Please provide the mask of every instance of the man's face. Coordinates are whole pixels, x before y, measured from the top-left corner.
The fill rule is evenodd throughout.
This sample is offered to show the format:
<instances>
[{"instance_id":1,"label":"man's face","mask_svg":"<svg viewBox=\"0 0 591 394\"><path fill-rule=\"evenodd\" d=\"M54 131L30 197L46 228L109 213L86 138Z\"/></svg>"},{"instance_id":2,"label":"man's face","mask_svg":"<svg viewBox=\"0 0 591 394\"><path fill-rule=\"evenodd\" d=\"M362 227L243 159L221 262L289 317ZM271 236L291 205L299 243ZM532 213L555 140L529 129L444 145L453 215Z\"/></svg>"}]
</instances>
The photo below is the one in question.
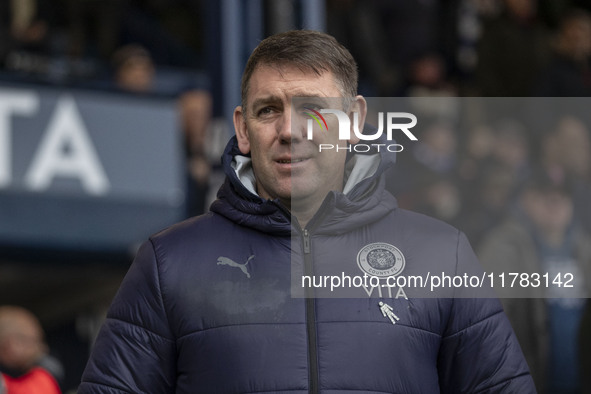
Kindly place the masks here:
<instances>
[{"instance_id":1,"label":"man's face","mask_svg":"<svg viewBox=\"0 0 591 394\"><path fill-rule=\"evenodd\" d=\"M567 229L572 220L573 214L573 206L571 198L564 193L557 191L545 191L534 190L525 192L526 211L530 219L539 230L543 231L564 233Z\"/></svg>"},{"instance_id":2,"label":"man's face","mask_svg":"<svg viewBox=\"0 0 591 394\"><path fill-rule=\"evenodd\" d=\"M318 75L313 72L303 72L299 68L287 66L279 67L260 65L254 71L250 80L246 109L237 108L234 115L234 121L240 149L243 154L250 153L256 180L258 194L263 198L272 199L277 198L290 209L293 203L304 204L321 202L330 190L342 190L346 150L324 150L319 153L319 144L331 144L346 147L347 141L338 141L338 124L335 116L329 115L325 117L328 127L328 131L315 130L313 140L307 140L306 122L300 108L292 108L292 97L314 97L317 104L323 102L322 98L341 97L342 94L331 72ZM334 100L326 100L327 105Z\"/></svg>"}]
</instances>

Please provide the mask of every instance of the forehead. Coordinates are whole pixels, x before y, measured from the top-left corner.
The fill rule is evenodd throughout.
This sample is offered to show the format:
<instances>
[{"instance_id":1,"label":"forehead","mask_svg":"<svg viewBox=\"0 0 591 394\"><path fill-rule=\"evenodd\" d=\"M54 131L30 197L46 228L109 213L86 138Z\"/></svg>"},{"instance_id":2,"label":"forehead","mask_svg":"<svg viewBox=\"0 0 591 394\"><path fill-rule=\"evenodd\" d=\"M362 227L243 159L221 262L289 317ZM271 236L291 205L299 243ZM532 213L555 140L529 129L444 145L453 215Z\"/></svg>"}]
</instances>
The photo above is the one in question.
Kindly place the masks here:
<instances>
[{"instance_id":1,"label":"forehead","mask_svg":"<svg viewBox=\"0 0 591 394\"><path fill-rule=\"evenodd\" d=\"M250 80L248 94L247 98L249 102L267 96L271 96L283 99L290 99L294 97L341 97L342 93L332 72L328 71L318 74L312 70L303 70L295 66L285 65L259 65L254 71Z\"/></svg>"}]
</instances>

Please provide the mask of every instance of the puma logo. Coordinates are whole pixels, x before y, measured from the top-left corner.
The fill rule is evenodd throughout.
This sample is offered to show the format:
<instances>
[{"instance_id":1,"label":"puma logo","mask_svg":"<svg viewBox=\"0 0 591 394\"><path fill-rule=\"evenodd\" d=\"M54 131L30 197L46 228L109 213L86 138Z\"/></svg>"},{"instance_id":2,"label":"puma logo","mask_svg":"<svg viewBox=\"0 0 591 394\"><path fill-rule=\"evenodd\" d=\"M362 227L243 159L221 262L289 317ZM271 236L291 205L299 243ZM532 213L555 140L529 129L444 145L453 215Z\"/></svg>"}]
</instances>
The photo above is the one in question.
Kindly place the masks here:
<instances>
[{"instance_id":1,"label":"puma logo","mask_svg":"<svg viewBox=\"0 0 591 394\"><path fill-rule=\"evenodd\" d=\"M251 259L252 259L256 256L255 255L251 255L246 261L245 263L241 264L236 262L229 258L221 256L217 258L217 265L227 265L232 267L236 267L242 270L242 272L248 277L246 278L250 278L250 275L247 269L247 265Z\"/></svg>"}]
</instances>

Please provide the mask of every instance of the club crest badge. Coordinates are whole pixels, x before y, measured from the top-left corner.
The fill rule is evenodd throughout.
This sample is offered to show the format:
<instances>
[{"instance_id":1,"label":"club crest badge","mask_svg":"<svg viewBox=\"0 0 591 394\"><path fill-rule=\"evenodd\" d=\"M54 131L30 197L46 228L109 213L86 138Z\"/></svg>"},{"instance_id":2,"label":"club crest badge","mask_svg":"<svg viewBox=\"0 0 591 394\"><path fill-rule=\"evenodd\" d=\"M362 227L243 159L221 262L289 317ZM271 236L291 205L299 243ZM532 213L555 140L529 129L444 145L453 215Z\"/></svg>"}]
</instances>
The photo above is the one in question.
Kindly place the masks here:
<instances>
[{"instance_id":1,"label":"club crest badge","mask_svg":"<svg viewBox=\"0 0 591 394\"><path fill-rule=\"evenodd\" d=\"M357 256L357 263L360 269L369 275L379 277L386 277L398 275L405 268L405 260L404 256L399 249L392 245L387 243L373 243L367 245L360 250Z\"/></svg>"}]
</instances>

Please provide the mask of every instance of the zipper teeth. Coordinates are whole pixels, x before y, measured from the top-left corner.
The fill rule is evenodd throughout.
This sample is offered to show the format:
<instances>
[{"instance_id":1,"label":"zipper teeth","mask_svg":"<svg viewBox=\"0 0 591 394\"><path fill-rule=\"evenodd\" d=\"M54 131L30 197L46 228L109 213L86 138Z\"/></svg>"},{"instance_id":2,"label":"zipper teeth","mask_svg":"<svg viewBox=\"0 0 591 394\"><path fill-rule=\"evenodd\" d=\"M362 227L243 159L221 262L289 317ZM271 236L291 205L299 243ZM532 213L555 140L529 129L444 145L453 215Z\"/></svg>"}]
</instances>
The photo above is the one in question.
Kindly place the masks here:
<instances>
[{"instance_id":1,"label":"zipper teeth","mask_svg":"<svg viewBox=\"0 0 591 394\"><path fill-rule=\"evenodd\" d=\"M314 296L314 289L305 288L305 306L306 328L308 343L309 384L309 394L319 394L319 377L317 347L316 316L316 304ZM304 275L313 275L313 268L311 254L310 232L308 228L302 229L296 219L295 226L299 231L302 236L304 264ZM291 214L281 203L275 203L284 214L292 220Z\"/></svg>"},{"instance_id":2,"label":"zipper teeth","mask_svg":"<svg viewBox=\"0 0 591 394\"><path fill-rule=\"evenodd\" d=\"M315 303L313 298L307 298L306 301L307 326L309 353L309 366L310 370L309 377L309 392L312 394L317 394L318 392L319 379L317 353L317 345L315 317Z\"/></svg>"},{"instance_id":3,"label":"zipper teeth","mask_svg":"<svg viewBox=\"0 0 591 394\"><path fill-rule=\"evenodd\" d=\"M310 288L306 288L305 300L306 318L306 326L308 342L309 372L309 392L312 394L318 394L319 379L317 347L316 316L316 307L314 295L314 290ZM310 235L308 229L303 229L303 236L304 262L304 275L313 275L313 269L311 255Z\"/></svg>"}]
</instances>

